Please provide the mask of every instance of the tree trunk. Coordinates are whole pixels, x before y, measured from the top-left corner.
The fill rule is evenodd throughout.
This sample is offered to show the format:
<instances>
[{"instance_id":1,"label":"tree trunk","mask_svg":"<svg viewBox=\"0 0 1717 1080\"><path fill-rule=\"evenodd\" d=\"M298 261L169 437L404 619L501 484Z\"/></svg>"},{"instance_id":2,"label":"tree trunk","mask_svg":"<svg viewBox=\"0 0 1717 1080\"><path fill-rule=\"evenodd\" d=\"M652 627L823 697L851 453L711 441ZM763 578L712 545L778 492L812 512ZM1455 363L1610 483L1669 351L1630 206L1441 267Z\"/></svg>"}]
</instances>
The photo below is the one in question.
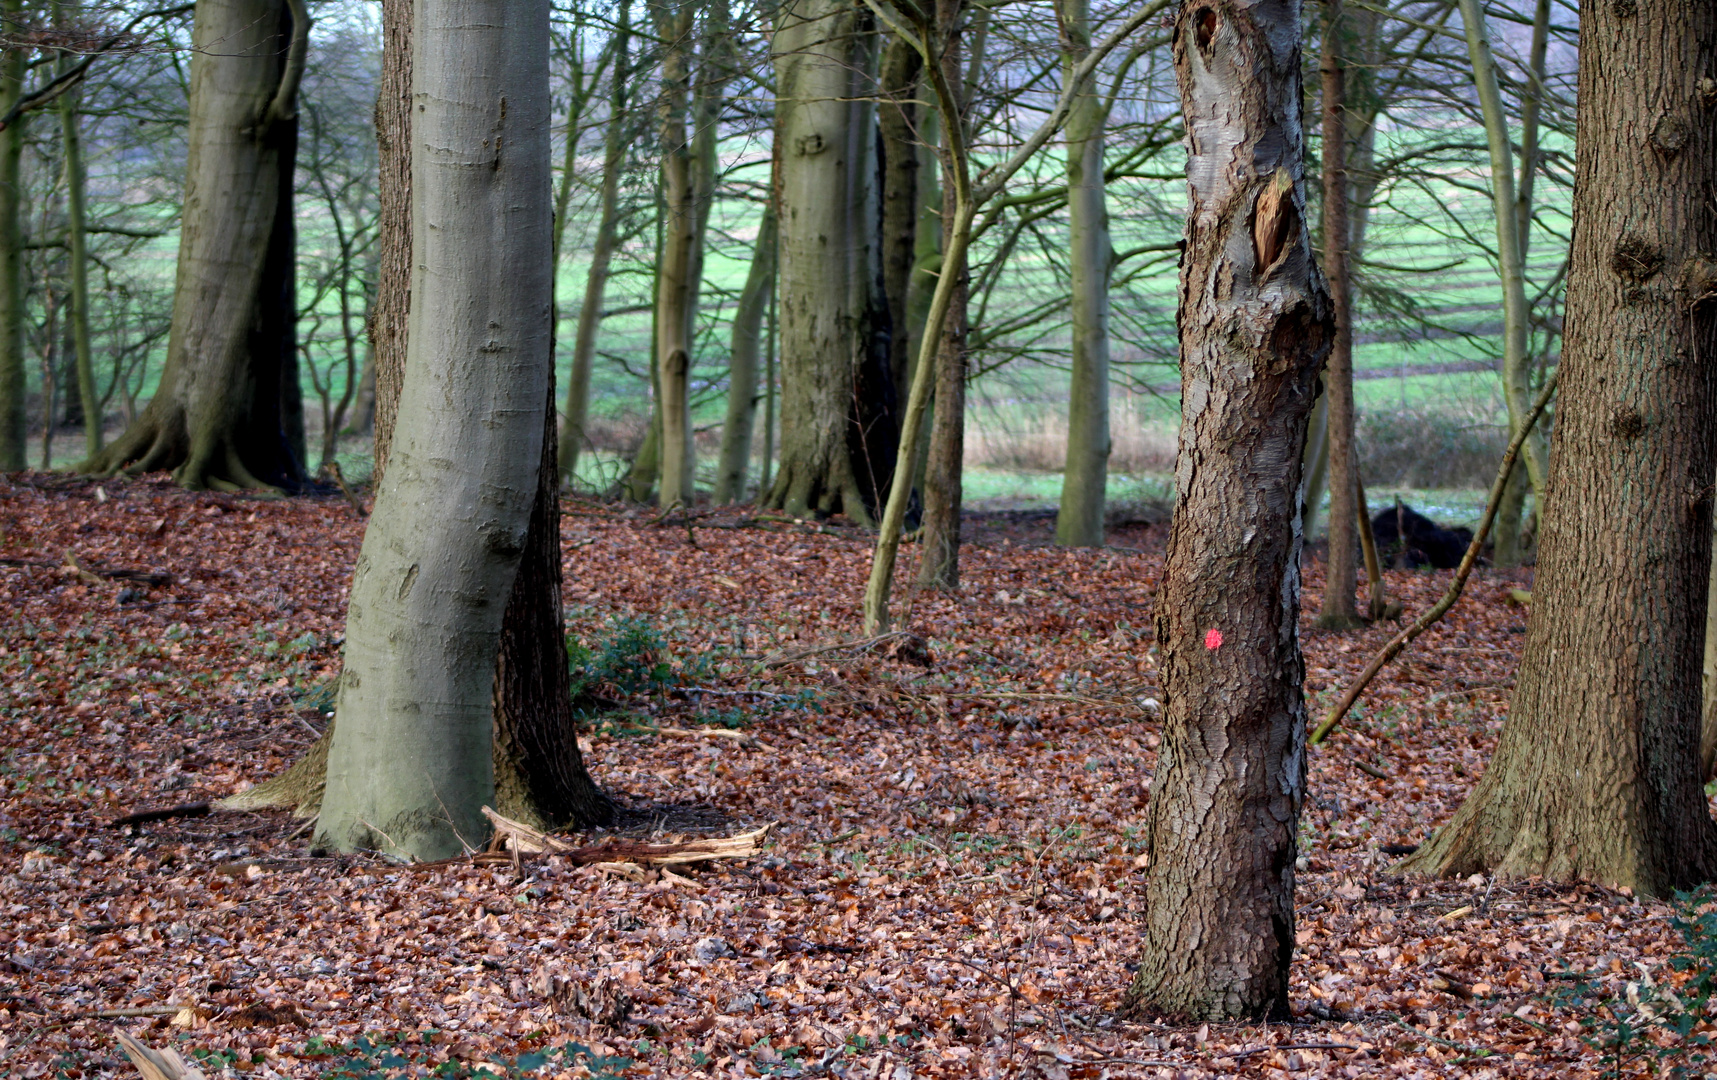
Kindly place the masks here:
<instances>
[{"instance_id":1,"label":"tree trunk","mask_svg":"<svg viewBox=\"0 0 1717 1080\"><path fill-rule=\"evenodd\" d=\"M1302 457L1303 492L1301 497L1302 511L1302 539L1309 542L1315 535L1328 465L1327 396L1320 394L1308 424L1308 434Z\"/></svg>"},{"instance_id":2,"label":"tree trunk","mask_svg":"<svg viewBox=\"0 0 1717 1080\"><path fill-rule=\"evenodd\" d=\"M660 366L656 361L660 331L660 321L653 317L649 367L651 416L643 441L634 456L624 484L629 499L636 503L646 503L654 489L660 466L662 423ZM663 262L666 233L661 178L659 173L654 208L655 257L653 265L659 268ZM659 308L662 278L659 272L652 277L652 310Z\"/></svg>"},{"instance_id":3,"label":"tree trunk","mask_svg":"<svg viewBox=\"0 0 1717 1080\"><path fill-rule=\"evenodd\" d=\"M1522 218L1515 191L1510 135L1480 0L1458 0L1483 115L1491 165L1491 185L1503 298L1504 330L1503 383L1511 430L1517 430L1531 404L1530 363L1528 348L1530 312L1525 291L1524 268L1525 247L1519 228ZM1512 519L1499 528L1493 560L1500 566L1519 565L1520 502L1511 502ZM1534 433L1523 450L1527 472L1533 491L1544 491L1546 463L1543 435Z\"/></svg>"},{"instance_id":4,"label":"tree trunk","mask_svg":"<svg viewBox=\"0 0 1717 1080\"><path fill-rule=\"evenodd\" d=\"M1717 119L1706 78L1717 49L1717 6L1687 2L1632 6L1589 4L1583 8L1573 232L1559 390L1532 613L1509 715L1486 773L1452 820L1404 866L1437 874L1584 879L1658 896L1708 880L1717 872L1717 836L1699 780L1700 650L1712 549L1712 478L1717 469L1717 369L1706 359L1717 355L1717 216L1712 215L1712 161L1717 159Z\"/></svg>"},{"instance_id":5,"label":"tree trunk","mask_svg":"<svg viewBox=\"0 0 1717 1080\"><path fill-rule=\"evenodd\" d=\"M1317 623L1320 628L1347 631L1364 625L1355 603L1358 549L1356 488L1357 467L1354 442L1355 415L1353 390L1351 309L1348 276L1348 191L1346 166L1345 65L1341 55L1342 9L1340 0L1326 0L1320 70L1323 95L1322 125L1323 261L1335 321L1334 336L1323 378L1327 409L1329 518L1325 587Z\"/></svg>"},{"instance_id":6,"label":"tree trunk","mask_svg":"<svg viewBox=\"0 0 1717 1080\"><path fill-rule=\"evenodd\" d=\"M882 150L881 253L883 288L889 314L889 365L896 401L903 400L909 391L909 368L913 338L908 329L908 302L918 234L919 111L915 100L923 59L910 41L891 33L881 55L880 100L877 115Z\"/></svg>"},{"instance_id":7,"label":"tree trunk","mask_svg":"<svg viewBox=\"0 0 1717 1080\"><path fill-rule=\"evenodd\" d=\"M371 366L374 388L373 437L375 462L371 489L379 489L385 471L404 377L412 279L412 176L411 165L413 30L412 0L382 0L383 48L381 76L375 113L379 160L377 246L378 250L377 285L370 316Z\"/></svg>"},{"instance_id":8,"label":"tree trunk","mask_svg":"<svg viewBox=\"0 0 1717 1080\"><path fill-rule=\"evenodd\" d=\"M179 484L192 489L295 488L302 478L302 404L296 383L292 179L297 123L294 103L308 36L308 20L298 0L207 0L197 5L193 34L187 179L168 354L157 393L137 421L107 449L83 462L84 471L141 473L171 467Z\"/></svg>"},{"instance_id":9,"label":"tree trunk","mask_svg":"<svg viewBox=\"0 0 1717 1080\"><path fill-rule=\"evenodd\" d=\"M1181 9L1173 48L1189 139L1189 210L1180 280L1183 414L1176 470L1177 500L1159 599L1156 634L1165 695L1164 736L1150 800L1145 945L1125 1006L1130 1012L1207 1019L1288 1017L1288 967L1294 946L1293 888L1297 823L1305 785L1303 666L1298 641L1301 456L1317 371L1328 350L1334 320L1303 221L1299 2L1194 0Z\"/></svg>"},{"instance_id":10,"label":"tree trunk","mask_svg":"<svg viewBox=\"0 0 1717 1080\"><path fill-rule=\"evenodd\" d=\"M926 588L958 589L962 503L965 385L967 362L969 263L963 256L958 262L944 261L940 271L956 275L941 330L936 357L934 410L923 480L923 512L921 522L921 556L916 583ZM943 79L956 96L954 106L963 125L968 101L963 59L964 0L937 0L935 16L942 45L941 59ZM955 250L953 231L958 227L957 214L943 214L942 248L946 253ZM953 155L944 153L943 184L949 191L955 187Z\"/></svg>"},{"instance_id":11,"label":"tree trunk","mask_svg":"<svg viewBox=\"0 0 1717 1080\"><path fill-rule=\"evenodd\" d=\"M1107 472L1110 449L1108 294L1113 255L1104 190L1104 109L1101 88L1094 84L1080 98L1068 117L1066 170L1068 191L1071 341L1071 366L1067 449L1055 539L1059 545L1084 547L1103 547ZM1064 0L1062 22L1066 45L1065 69L1069 70L1091 50L1088 0Z\"/></svg>"},{"instance_id":12,"label":"tree trunk","mask_svg":"<svg viewBox=\"0 0 1717 1080\"><path fill-rule=\"evenodd\" d=\"M514 589L540 488L552 381L552 293L549 180L548 4L514 0L417 0L413 30L413 279L406 372L388 465L355 572L348 617L345 666L318 833L319 843L342 850L379 849L410 859L444 859L481 844L489 829L479 809L494 802L492 719L503 615Z\"/></svg>"},{"instance_id":13,"label":"tree trunk","mask_svg":"<svg viewBox=\"0 0 1717 1080\"><path fill-rule=\"evenodd\" d=\"M576 328L559 443L559 474L569 482L575 478L578 458L585 446L592 366L613 255L617 245L620 216L620 182L628 146L628 86L630 78L630 3L620 4L610 85L609 114L605 136L599 211L583 299Z\"/></svg>"},{"instance_id":14,"label":"tree trunk","mask_svg":"<svg viewBox=\"0 0 1717 1080\"><path fill-rule=\"evenodd\" d=\"M558 456L555 452L556 424L552 364L545 410L544 442L524 550L504 615L494 671L493 712L493 773L497 809L505 815L543 829L604 824L613 820L614 806L593 782L579 751L562 617L562 564Z\"/></svg>"},{"instance_id":15,"label":"tree trunk","mask_svg":"<svg viewBox=\"0 0 1717 1080\"><path fill-rule=\"evenodd\" d=\"M775 208L772 203L765 207L748 276L740 295L732 327L728 400L713 501L721 505L745 501L756 408L763 319L774 283L778 233Z\"/></svg>"},{"instance_id":16,"label":"tree trunk","mask_svg":"<svg viewBox=\"0 0 1717 1080\"><path fill-rule=\"evenodd\" d=\"M870 525L891 474L899 435L886 336L878 333L887 321L886 305L877 294L881 278L875 174L874 86L875 38L868 14L850 0L797 0L780 11L773 47L777 86L777 130L781 148L779 297L782 375L779 468L765 504L799 516L843 514Z\"/></svg>"},{"instance_id":17,"label":"tree trunk","mask_svg":"<svg viewBox=\"0 0 1717 1080\"><path fill-rule=\"evenodd\" d=\"M24 326L26 321L22 225L22 154L25 135L23 115L0 133L0 472L26 469L27 433ZM14 45L0 50L0 110L9 110L22 94L27 57L25 47ZM5 0L0 9L8 23L18 24L24 10L22 0Z\"/></svg>"},{"instance_id":18,"label":"tree trunk","mask_svg":"<svg viewBox=\"0 0 1717 1080\"><path fill-rule=\"evenodd\" d=\"M66 314L80 416L84 427L86 457L100 453L104 441L102 408L95 382L89 327L89 294L85 198L87 183L81 136L81 89L75 88L64 93L58 103L67 188L67 231L69 294ZM70 60L64 60L61 66L70 67Z\"/></svg>"},{"instance_id":19,"label":"tree trunk","mask_svg":"<svg viewBox=\"0 0 1717 1080\"><path fill-rule=\"evenodd\" d=\"M689 377L693 344L691 336L698 291L694 263L698 258L698 201L693 179L694 161L686 131L690 79L694 7L690 0L678 0L677 5L660 4L655 25L662 47L659 111L664 237L661 259L658 263L655 308L655 365L660 394L661 437L659 502L662 507L692 504L695 459L691 431Z\"/></svg>"}]
</instances>

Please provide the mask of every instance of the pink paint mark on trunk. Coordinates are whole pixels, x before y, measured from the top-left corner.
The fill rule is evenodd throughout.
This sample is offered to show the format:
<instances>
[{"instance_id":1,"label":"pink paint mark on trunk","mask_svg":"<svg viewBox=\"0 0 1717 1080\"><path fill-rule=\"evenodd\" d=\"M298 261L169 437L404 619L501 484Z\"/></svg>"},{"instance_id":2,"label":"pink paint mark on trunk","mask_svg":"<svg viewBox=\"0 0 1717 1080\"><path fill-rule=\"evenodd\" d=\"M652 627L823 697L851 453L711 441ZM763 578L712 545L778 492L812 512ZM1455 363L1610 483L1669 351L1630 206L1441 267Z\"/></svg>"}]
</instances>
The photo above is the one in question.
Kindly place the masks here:
<instances>
[{"instance_id":1,"label":"pink paint mark on trunk","mask_svg":"<svg viewBox=\"0 0 1717 1080\"><path fill-rule=\"evenodd\" d=\"M1215 628L1211 628L1205 636L1204 643L1205 647L1209 650L1215 650L1221 646L1223 642L1223 638L1221 632Z\"/></svg>"}]
</instances>

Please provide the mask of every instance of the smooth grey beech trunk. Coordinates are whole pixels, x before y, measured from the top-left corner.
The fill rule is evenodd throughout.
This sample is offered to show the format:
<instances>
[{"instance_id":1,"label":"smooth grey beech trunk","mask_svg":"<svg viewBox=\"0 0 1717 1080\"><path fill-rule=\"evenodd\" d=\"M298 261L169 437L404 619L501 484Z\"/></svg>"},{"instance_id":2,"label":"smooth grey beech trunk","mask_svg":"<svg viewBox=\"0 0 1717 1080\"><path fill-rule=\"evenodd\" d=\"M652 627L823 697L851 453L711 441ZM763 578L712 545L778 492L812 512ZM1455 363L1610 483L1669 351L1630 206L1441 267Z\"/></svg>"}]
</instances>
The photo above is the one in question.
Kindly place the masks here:
<instances>
[{"instance_id":1,"label":"smooth grey beech trunk","mask_svg":"<svg viewBox=\"0 0 1717 1080\"><path fill-rule=\"evenodd\" d=\"M1107 468L1111 447L1109 395L1109 287L1113 256L1104 191L1105 109L1100 88L1094 84L1081 95L1068 115L1066 160L1069 224L1071 355L1067 448L1055 539L1059 545L1097 547L1103 546ZM1069 71L1091 49L1089 0L1062 0L1062 24Z\"/></svg>"},{"instance_id":2,"label":"smooth grey beech trunk","mask_svg":"<svg viewBox=\"0 0 1717 1080\"><path fill-rule=\"evenodd\" d=\"M1128 1013L1214 1019L1288 1017L1288 972L1293 951L1296 832L1306 779L1303 661L1299 648L1301 455L1318 369L1329 349L1333 314L1304 223L1301 6L1296 0L1190 0L1176 19L1174 57L1187 128L1189 208L1178 290L1183 410L1176 466L1177 499L1158 603L1156 631L1166 706L1147 823L1150 851L1143 953L1124 1004Z\"/></svg>"},{"instance_id":3,"label":"smooth grey beech trunk","mask_svg":"<svg viewBox=\"0 0 1717 1080\"><path fill-rule=\"evenodd\" d=\"M780 467L765 503L796 515L844 513L868 525L892 472L897 430L886 343L873 333L887 302L881 297L875 157L876 34L868 14L854 0L795 0L780 11L772 50L775 58L780 206L779 322L781 357Z\"/></svg>"},{"instance_id":4,"label":"smooth grey beech trunk","mask_svg":"<svg viewBox=\"0 0 1717 1080\"><path fill-rule=\"evenodd\" d=\"M295 485L302 475L302 421L293 338L294 223L291 208L291 181L297 129L295 102L310 30L302 0L202 0L196 8L193 30L187 175L169 344L160 384L148 407L116 442L83 463L84 471L141 473L169 467L184 487L229 489Z\"/></svg>"},{"instance_id":5,"label":"smooth grey beech trunk","mask_svg":"<svg viewBox=\"0 0 1717 1080\"><path fill-rule=\"evenodd\" d=\"M336 728L318 832L320 844L342 850L379 849L403 859L451 857L482 842L489 829L479 810L493 799L492 694L500 629L536 500L550 384L552 300L547 2L536 0L417 0L413 24L412 280L406 367L389 462L354 575Z\"/></svg>"},{"instance_id":6,"label":"smooth grey beech trunk","mask_svg":"<svg viewBox=\"0 0 1717 1080\"><path fill-rule=\"evenodd\" d=\"M24 352L25 294L21 220L22 158L25 120L22 116L0 133L0 472L26 468L27 417ZM9 47L0 52L0 110L9 110L22 94L27 56L23 47ZM22 0L5 0L0 9L8 23L22 18Z\"/></svg>"},{"instance_id":7,"label":"smooth grey beech trunk","mask_svg":"<svg viewBox=\"0 0 1717 1080\"><path fill-rule=\"evenodd\" d=\"M764 210L748 275L740 296L732 325L728 401L719 454L714 501L720 505L745 501L757 401L763 320L774 283L778 234L776 211L772 203Z\"/></svg>"}]
</instances>

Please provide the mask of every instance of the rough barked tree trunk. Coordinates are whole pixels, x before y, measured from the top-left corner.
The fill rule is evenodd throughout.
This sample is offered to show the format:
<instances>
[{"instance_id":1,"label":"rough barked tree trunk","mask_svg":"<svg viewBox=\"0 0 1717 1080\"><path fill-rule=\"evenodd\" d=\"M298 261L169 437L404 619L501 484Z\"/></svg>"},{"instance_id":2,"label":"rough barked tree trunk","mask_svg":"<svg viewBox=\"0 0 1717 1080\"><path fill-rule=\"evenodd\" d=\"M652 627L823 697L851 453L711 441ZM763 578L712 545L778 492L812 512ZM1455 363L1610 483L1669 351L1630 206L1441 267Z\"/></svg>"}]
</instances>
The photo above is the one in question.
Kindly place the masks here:
<instances>
[{"instance_id":1,"label":"rough barked tree trunk","mask_svg":"<svg viewBox=\"0 0 1717 1080\"><path fill-rule=\"evenodd\" d=\"M739 298L732 325L728 400L719 455L714 501L720 505L745 501L750 457L756 411L761 351L762 323L774 282L778 234L775 208L771 202L764 210L749 271Z\"/></svg>"},{"instance_id":2,"label":"rough barked tree trunk","mask_svg":"<svg viewBox=\"0 0 1717 1080\"><path fill-rule=\"evenodd\" d=\"M375 114L379 158L377 246L378 256L376 293L370 313L371 370L374 383L373 441L375 462L372 487L379 487L387 462L406 364L407 321L411 306L412 198L411 125L413 0L382 0L383 44L382 69Z\"/></svg>"},{"instance_id":3,"label":"rough barked tree trunk","mask_svg":"<svg viewBox=\"0 0 1717 1080\"><path fill-rule=\"evenodd\" d=\"M1328 351L1333 317L1304 223L1299 2L1293 0L1187 0L1176 23L1174 54L1188 133L1190 198L1179 297L1183 414L1176 468L1177 500L1158 605L1157 636L1165 695L1164 736L1150 800L1145 945L1126 1003L1130 1012L1208 1019L1287 1017L1289 963L1294 946L1293 889L1297 823L1305 786L1303 665L1298 642L1301 454L1318 369Z\"/></svg>"},{"instance_id":4,"label":"rough barked tree trunk","mask_svg":"<svg viewBox=\"0 0 1717 1080\"><path fill-rule=\"evenodd\" d=\"M845 514L870 525L892 472L898 437L895 398L889 369L886 304L880 296L874 114L876 36L868 12L852 0L794 0L780 10L774 42L780 158L780 220L779 309L782 375L779 468L765 504L799 516Z\"/></svg>"},{"instance_id":5,"label":"rough barked tree trunk","mask_svg":"<svg viewBox=\"0 0 1717 1080\"><path fill-rule=\"evenodd\" d=\"M1717 836L1699 780L1700 650L1712 548L1712 478L1717 469L1717 261L1717 113L1707 79L1717 67L1717 4L1683 0L1655 5L1582 5L1574 217L1557 416L1552 438L1532 613L1508 719L1486 772L1460 810L1403 868L1451 876L1475 873L1591 880L1659 897L1717 874Z\"/></svg>"},{"instance_id":6,"label":"rough barked tree trunk","mask_svg":"<svg viewBox=\"0 0 1717 1080\"><path fill-rule=\"evenodd\" d=\"M24 326L26 317L21 215L22 211L24 116L20 117L0 133L0 472L25 469L27 436ZM27 49L14 45L0 50L0 109L9 110L22 94ZM22 0L5 0L0 9L7 23L16 24L23 12Z\"/></svg>"},{"instance_id":7,"label":"rough barked tree trunk","mask_svg":"<svg viewBox=\"0 0 1717 1080\"><path fill-rule=\"evenodd\" d=\"M949 590L958 589L962 515L965 383L967 371L969 265L964 259L952 264L944 262L942 271L952 269L957 273L937 347L933 414L922 484L921 553L916 582L923 587ZM941 48L942 76L955 97L954 105L964 125L968 102L966 74L963 70L965 18L964 0L937 0L935 14ZM958 225L953 214L943 214L942 250L953 251L953 231ZM944 189L954 190L953 157L944 151L942 164Z\"/></svg>"},{"instance_id":8,"label":"rough barked tree trunk","mask_svg":"<svg viewBox=\"0 0 1717 1080\"><path fill-rule=\"evenodd\" d=\"M345 662L318 833L319 843L343 850L374 848L412 859L444 858L481 843L489 830L479 808L494 801L492 714L503 615L514 586L539 490L552 382L548 50L548 4L539 0L417 0L413 29L412 294L405 376L388 464L355 572L348 617Z\"/></svg>"},{"instance_id":9,"label":"rough barked tree trunk","mask_svg":"<svg viewBox=\"0 0 1717 1080\"><path fill-rule=\"evenodd\" d=\"M1109 286L1113 257L1104 190L1105 108L1100 87L1094 83L1071 110L1067 123L1066 177L1068 187L1071 351L1067 449L1055 538L1058 545L1097 547L1103 546L1107 467L1111 448L1109 394ZM1066 52L1065 69L1070 70L1091 50L1089 0L1062 0L1062 20Z\"/></svg>"},{"instance_id":10,"label":"rough barked tree trunk","mask_svg":"<svg viewBox=\"0 0 1717 1080\"><path fill-rule=\"evenodd\" d=\"M191 489L294 488L303 477L301 400L296 383L292 178L296 139L296 92L307 48L308 20L301 0L205 0L197 5L193 30L187 178L168 352L159 387L148 407L116 442L81 464L82 471L141 473L171 467L178 483Z\"/></svg>"},{"instance_id":11,"label":"rough barked tree trunk","mask_svg":"<svg viewBox=\"0 0 1717 1080\"><path fill-rule=\"evenodd\" d=\"M571 482L576 472L578 458L585 445L591 374L613 255L617 246L620 217L620 181L628 146L628 87L631 76L630 53L630 3L622 3L619 8L609 101L597 227L593 241L582 306L577 321L558 452L561 477Z\"/></svg>"},{"instance_id":12,"label":"rough barked tree trunk","mask_svg":"<svg viewBox=\"0 0 1717 1080\"><path fill-rule=\"evenodd\" d=\"M916 339L908 329L908 301L918 233L919 111L915 100L923 60L911 42L896 34L889 34L882 52L879 105L877 115L881 146L881 264L891 332L889 364L896 400L903 401L909 391L908 378L911 350Z\"/></svg>"},{"instance_id":13,"label":"rough barked tree trunk","mask_svg":"<svg viewBox=\"0 0 1717 1080\"><path fill-rule=\"evenodd\" d=\"M591 779L579 749L562 619L562 564L558 459L555 448L557 422L551 364L545 411L544 443L537 478L537 487L523 553L504 615L494 671L493 710L493 762L496 805L502 813L542 828L609 823L615 807Z\"/></svg>"},{"instance_id":14,"label":"rough barked tree trunk","mask_svg":"<svg viewBox=\"0 0 1717 1080\"><path fill-rule=\"evenodd\" d=\"M1348 185L1346 159L1345 65L1342 58L1342 6L1340 0L1326 0L1320 68L1323 99L1322 119L1323 259L1335 322L1334 337L1323 377L1327 414L1328 550L1324 592L1317 625L1324 629L1349 630L1365 625L1356 608L1355 591L1359 545L1357 529L1357 464L1354 441L1355 419L1352 356L1351 309L1348 276Z\"/></svg>"},{"instance_id":15,"label":"rough barked tree trunk","mask_svg":"<svg viewBox=\"0 0 1717 1080\"><path fill-rule=\"evenodd\" d=\"M686 131L689 104L694 6L689 0L680 0L675 4L657 4L655 24L662 51L658 108L664 242L657 267L654 356L661 426L659 503L664 507L693 503L694 455L691 430L689 377L693 344L691 336L698 291L696 268L699 240L697 194L694 189L692 149Z\"/></svg>"}]
</instances>

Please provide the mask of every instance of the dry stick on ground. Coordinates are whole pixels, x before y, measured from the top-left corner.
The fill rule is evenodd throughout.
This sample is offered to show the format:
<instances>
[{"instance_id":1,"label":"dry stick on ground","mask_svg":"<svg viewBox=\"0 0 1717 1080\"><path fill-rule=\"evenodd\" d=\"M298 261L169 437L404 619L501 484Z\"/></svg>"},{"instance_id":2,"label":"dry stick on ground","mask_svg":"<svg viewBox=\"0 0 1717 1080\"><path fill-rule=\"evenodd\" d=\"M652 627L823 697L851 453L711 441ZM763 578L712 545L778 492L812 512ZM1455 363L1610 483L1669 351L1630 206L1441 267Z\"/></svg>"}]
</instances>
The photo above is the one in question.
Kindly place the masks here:
<instances>
[{"instance_id":1,"label":"dry stick on ground","mask_svg":"<svg viewBox=\"0 0 1717 1080\"><path fill-rule=\"evenodd\" d=\"M186 1063L174 1049L168 1047L156 1052L122 1030L116 1030L115 1035L127 1056L146 1080L206 1080L204 1073Z\"/></svg>"},{"instance_id":2,"label":"dry stick on ground","mask_svg":"<svg viewBox=\"0 0 1717 1080\"><path fill-rule=\"evenodd\" d=\"M748 857L757 853L773 827L774 822L736 836L665 844L652 844L615 838L593 845L580 846L503 817L487 806L481 811L494 825L497 837L514 850L524 853L561 855L578 864L630 861L658 866L679 865L716 859Z\"/></svg>"},{"instance_id":3,"label":"dry stick on ground","mask_svg":"<svg viewBox=\"0 0 1717 1080\"><path fill-rule=\"evenodd\" d=\"M843 651L864 652L890 640L909 638L915 636L910 631L898 630L855 640L814 647L792 650L765 657L761 667L771 668L829 653Z\"/></svg>"},{"instance_id":4,"label":"dry stick on ground","mask_svg":"<svg viewBox=\"0 0 1717 1080\"><path fill-rule=\"evenodd\" d=\"M1398 634L1381 650L1312 734L1309 742L1318 746L1340 722L1379 671L1425 630L1442 618L1458 599L1473 568L1494 520L1511 470L1525 440L1548 404L1557 384L1559 370L1550 375L1522 425L1512 438L1502 459L1497 476L1489 494L1482 519L1448 589L1438 603Z\"/></svg>"}]
</instances>

